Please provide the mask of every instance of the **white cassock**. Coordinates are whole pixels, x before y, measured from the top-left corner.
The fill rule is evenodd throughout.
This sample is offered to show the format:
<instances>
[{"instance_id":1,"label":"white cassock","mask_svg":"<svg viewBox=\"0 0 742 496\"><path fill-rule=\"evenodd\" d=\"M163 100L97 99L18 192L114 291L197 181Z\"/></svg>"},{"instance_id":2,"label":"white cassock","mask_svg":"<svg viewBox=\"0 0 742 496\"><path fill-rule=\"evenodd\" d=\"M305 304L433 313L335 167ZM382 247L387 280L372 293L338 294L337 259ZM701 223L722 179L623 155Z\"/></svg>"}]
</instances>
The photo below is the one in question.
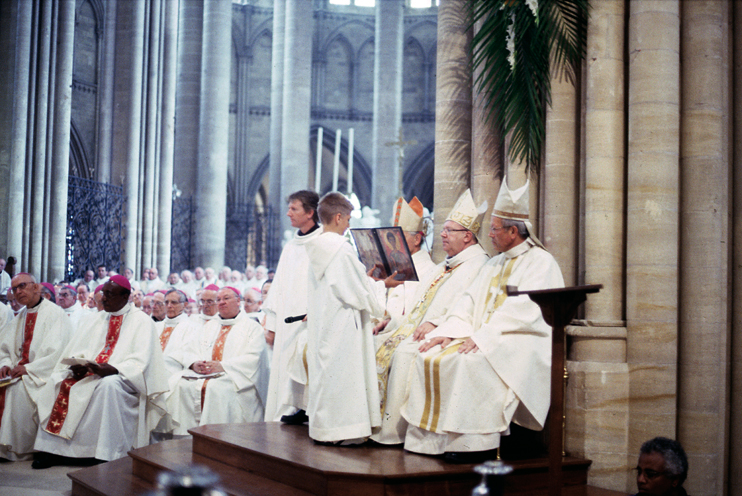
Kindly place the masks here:
<instances>
[{"instance_id":1,"label":"white cassock","mask_svg":"<svg viewBox=\"0 0 742 496\"><path fill-rule=\"evenodd\" d=\"M190 343L200 337L201 326L183 312L172 319L166 317L163 321L155 323L155 325L159 338L160 345L163 353L165 364L169 378L180 376L181 372L198 359L193 353L193 348Z\"/></svg>"},{"instance_id":2,"label":"white cassock","mask_svg":"<svg viewBox=\"0 0 742 496\"><path fill-rule=\"evenodd\" d=\"M283 249L268 296L261 309L265 314L265 328L275 333L267 402L266 407L265 421L279 421L281 416L295 413L296 406L303 405L306 382L298 382L292 379L289 372L289 362L296 353L297 342L301 341L302 345L298 353L303 354L303 345L306 341L306 322L298 321L289 324L285 323L285 318L307 314L308 296L308 275L309 261L305 248L306 243L318 237L323 231L319 228L305 235L300 235L299 230Z\"/></svg>"},{"instance_id":3,"label":"white cassock","mask_svg":"<svg viewBox=\"0 0 742 496\"><path fill-rule=\"evenodd\" d=\"M521 291L557 288L564 286L561 272L553 256L528 240L494 257L485 265L480 274L447 315L445 322L430 334L429 338L439 336L455 338L444 350L439 345L417 356L410 374L409 398L401 413L409 423L404 449L420 453L438 454L450 451L482 451L499 447L501 433L505 433L512 421L526 428L538 430L543 428L550 402L551 328L544 320L539 306L526 295L507 297L505 286L516 286ZM457 352L459 346L470 336L480 350L463 354Z\"/></svg>"},{"instance_id":4,"label":"white cassock","mask_svg":"<svg viewBox=\"0 0 742 496\"><path fill-rule=\"evenodd\" d=\"M0 294L6 294L6 293L9 287L10 289L11 283L11 279L9 274L4 270L0 271Z\"/></svg>"},{"instance_id":5,"label":"white cassock","mask_svg":"<svg viewBox=\"0 0 742 496\"><path fill-rule=\"evenodd\" d=\"M0 340L3 332L2 328L13 319L14 315L13 311L9 304L7 305L0 302Z\"/></svg>"},{"instance_id":6,"label":"white cassock","mask_svg":"<svg viewBox=\"0 0 742 496\"><path fill-rule=\"evenodd\" d=\"M73 332L76 331L80 324L80 322L85 316L90 315L90 311L87 309L82 307L79 301L76 300L74 304L68 308L64 309L64 313L68 316L70 321L72 325Z\"/></svg>"},{"instance_id":7,"label":"white cassock","mask_svg":"<svg viewBox=\"0 0 742 496\"><path fill-rule=\"evenodd\" d=\"M4 407L0 413L0 457L15 460L32 453L38 427L38 416L36 404L39 389L46 384L72 333L72 327L61 308L42 297L40 304L31 309L25 308L0 331L0 367L7 366L11 368L19 364L24 364L27 372L19 381L0 389L0 395L5 395Z\"/></svg>"},{"instance_id":8,"label":"white cassock","mask_svg":"<svg viewBox=\"0 0 742 496\"><path fill-rule=\"evenodd\" d=\"M166 287L165 282L163 281L158 277L154 279L152 279L147 281L147 292L150 293L158 290L163 289Z\"/></svg>"},{"instance_id":9,"label":"white cassock","mask_svg":"<svg viewBox=\"0 0 742 496\"><path fill-rule=\"evenodd\" d=\"M387 317L391 318L394 322L390 321L390 324L399 323L407 313L409 313L416 303L416 294L421 281L425 281L430 279L431 275L436 269L437 265L431 260L429 252L420 250L412 255L412 260L418 277L418 281L407 281L400 285L386 292L386 301L385 305ZM387 326L382 332L376 335L375 340L376 349L384 342L393 328ZM383 282L380 281L375 284L381 284L383 287Z\"/></svg>"},{"instance_id":10,"label":"white cassock","mask_svg":"<svg viewBox=\"0 0 742 496\"><path fill-rule=\"evenodd\" d=\"M429 322L437 326L441 324L446 313L457 299L475 279L488 259L487 253L477 244L466 248L456 255L448 258L429 273L428 279L420 282L415 298L416 302L403 319L390 321L387 327L389 331L382 335L386 338L376 351L376 366L380 395L382 415L382 425L380 430L371 437L374 441L384 444L399 444L404 442L407 425L400 412L406 398L409 372L421 343L412 341L412 334L421 323Z\"/></svg>"},{"instance_id":11,"label":"white cassock","mask_svg":"<svg viewBox=\"0 0 742 496\"><path fill-rule=\"evenodd\" d=\"M211 319L201 330L198 339L191 341L191 353L196 360L219 361L225 372L221 376L208 379L200 378L191 370L184 370L183 376L174 382L167 399L168 413L173 417L175 435L188 435L188 429L207 424L251 422L262 422L264 415L264 408L268 384L268 367L267 348L262 327L241 311L234 319Z\"/></svg>"},{"instance_id":12,"label":"white cassock","mask_svg":"<svg viewBox=\"0 0 742 496\"><path fill-rule=\"evenodd\" d=\"M118 374L102 377L91 374L74 383L67 365L57 363L51 379L39 394L39 429L34 449L41 451L72 457L111 460L123 457L133 448L148 445L150 432L165 413L163 393L167 391L167 375L154 323L146 313L127 303L120 311L111 313L99 312L84 320L62 355L64 359L73 356L110 364L118 370Z\"/></svg>"},{"instance_id":13,"label":"white cassock","mask_svg":"<svg viewBox=\"0 0 742 496\"><path fill-rule=\"evenodd\" d=\"M370 280L354 249L343 236L330 232L325 232L305 245L310 263L307 342L308 390L307 414L309 418L309 435L313 440L330 442L367 437L380 423L379 399L374 366L373 323L371 318L381 318L384 309L379 304Z\"/></svg>"}]
</instances>

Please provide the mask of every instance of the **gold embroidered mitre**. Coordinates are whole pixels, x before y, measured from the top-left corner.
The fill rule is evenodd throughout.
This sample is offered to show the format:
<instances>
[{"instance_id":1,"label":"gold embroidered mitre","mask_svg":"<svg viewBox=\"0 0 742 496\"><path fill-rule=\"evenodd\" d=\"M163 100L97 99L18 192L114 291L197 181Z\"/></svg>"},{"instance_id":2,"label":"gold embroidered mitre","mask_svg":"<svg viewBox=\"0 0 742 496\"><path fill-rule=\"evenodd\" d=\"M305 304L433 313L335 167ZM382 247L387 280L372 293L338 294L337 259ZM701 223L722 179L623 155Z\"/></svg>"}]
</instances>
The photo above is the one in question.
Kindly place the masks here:
<instances>
[{"instance_id":1,"label":"gold embroidered mitre","mask_svg":"<svg viewBox=\"0 0 742 496\"><path fill-rule=\"evenodd\" d=\"M475 234L479 233L483 218L488 206L487 200L485 201L477 208L471 193L470 189L467 189L459 198L446 219L457 223Z\"/></svg>"},{"instance_id":2,"label":"gold embroidered mitre","mask_svg":"<svg viewBox=\"0 0 742 496\"><path fill-rule=\"evenodd\" d=\"M416 196L408 203L400 196L395 203L394 209L393 226L397 226L401 227L403 231L414 232L424 232L423 215L423 206Z\"/></svg>"}]
</instances>

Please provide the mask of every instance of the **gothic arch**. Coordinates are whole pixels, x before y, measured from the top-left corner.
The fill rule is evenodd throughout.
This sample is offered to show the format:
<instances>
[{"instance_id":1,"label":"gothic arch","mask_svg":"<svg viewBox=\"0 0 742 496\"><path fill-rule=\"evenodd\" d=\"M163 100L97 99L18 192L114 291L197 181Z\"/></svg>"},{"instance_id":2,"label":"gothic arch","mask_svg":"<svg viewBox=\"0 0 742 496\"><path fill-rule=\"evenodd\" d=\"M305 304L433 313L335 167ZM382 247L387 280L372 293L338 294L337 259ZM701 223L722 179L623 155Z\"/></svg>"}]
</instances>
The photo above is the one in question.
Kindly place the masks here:
<instances>
[{"instance_id":1,"label":"gothic arch","mask_svg":"<svg viewBox=\"0 0 742 496\"><path fill-rule=\"evenodd\" d=\"M85 3L89 3L91 5L95 19L96 27L96 35L100 35L103 31L105 23L104 21L105 15L105 9L103 5L101 0L83 0L76 9L75 15L75 19L77 20L80 10Z\"/></svg>"},{"instance_id":2,"label":"gothic arch","mask_svg":"<svg viewBox=\"0 0 742 496\"><path fill-rule=\"evenodd\" d=\"M258 165L248 184L247 191L247 198L252 201L260 191L263 190L263 202L265 205L265 192L261 186L264 178L268 171L270 166L270 157L268 153Z\"/></svg>"},{"instance_id":3,"label":"gothic arch","mask_svg":"<svg viewBox=\"0 0 742 496\"><path fill-rule=\"evenodd\" d=\"M331 41L334 40L337 35L344 33L346 27L354 25L357 25L367 30L371 33L371 39L375 30L374 25L360 20L349 20L339 25L326 36L318 48L319 48L318 52L322 54L326 53L327 48Z\"/></svg>"},{"instance_id":4,"label":"gothic arch","mask_svg":"<svg viewBox=\"0 0 742 496\"><path fill-rule=\"evenodd\" d=\"M273 20L272 16L256 26L253 30L253 35L249 38L248 42L248 46L253 46L256 41L267 32L272 39L272 33L273 25L272 27Z\"/></svg>"},{"instance_id":5,"label":"gothic arch","mask_svg":"<svg viewBox=\"0 0 742 496\"><path fill-rule=\"evenodd\" d=\"M342 33L338 33L325 47L325 51L322 55L324 74L322 78L324 82L322 94L322 106L327 109L337 111L347 111L351 109L353 100L355 75L354 70L354 53L350 42ZM330 55L336 46L343 52ZM347 67L342 67L344 62Z\"/></svg>"},{"instance_id":6,"label":"gothic arch","mask_svg":"<svg viewBox=\"0 0 742 496\"><path fill-rule=\"evenodd\" d=\"M416 156L406 169L403 175L403 189L405 198L411 198L415 195L429 210L433 211L434 189L434 167L435 143L431 142Z\"/></svg>"},{"instance_id":7,"label":"gothic arch","mask_svg":"<svg viewBox=\"0 0 742 496\"><path fill-rule=\"evenodd\" d=\"M246 36L244 31L237 21L233 17L232 21L231 38L233 47L238 57L242 57L249 53L249 48L247 43Z\"/></svg>"},{"instance_id":8,"label":"gothic arch","mask_svg":"<svg viewBox=\"0 0 742 496\"><path fill-rule=\"evenodd\" d=\"M74 121L75 120L71 120L70 127L70 146L69 169L69 174L78 177L87 179L91 179L93 175L91 169L94 164L91 164L79 131Z\"/></svg>"}]
</instances>

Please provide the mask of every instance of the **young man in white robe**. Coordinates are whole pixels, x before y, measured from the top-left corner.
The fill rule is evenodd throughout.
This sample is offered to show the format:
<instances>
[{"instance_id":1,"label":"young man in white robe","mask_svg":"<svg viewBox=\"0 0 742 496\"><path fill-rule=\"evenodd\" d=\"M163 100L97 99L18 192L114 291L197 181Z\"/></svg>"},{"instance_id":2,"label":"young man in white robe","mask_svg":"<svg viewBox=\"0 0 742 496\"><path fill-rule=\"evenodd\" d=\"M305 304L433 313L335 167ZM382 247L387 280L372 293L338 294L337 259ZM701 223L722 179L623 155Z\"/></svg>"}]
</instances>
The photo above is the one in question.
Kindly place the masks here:
<instances>
[{"instance_id":1,"label":"young man in white robe","mask_svg":"<svg viewBox=\"0 0 742 496\"><path fill-rule=\"evenodd\" d=\"M25 305L19 314L5 326L0 334L0 380L13 378L16 382L0 388L0 458L15 460L31 457L38 427L38 414L36 404L39 389L47 382L72 333L72 325L60 307L41 297L41 289L30 274L20 273L13 278L10 289L19 303Z\"/></svg>"},{"instance_id":2,"label":"young man in white robe","mask_svg":"<svg viewBox=\"0 0 742 496\"><path fill-rule=\"evenodd\" d=\"M195 359L175 382L171 381L172 388L167 398L167 409L173 420L175 436L188 435L188 429L207 424L224 423L261 422L264 416L264 408L268 384L268 358L263 329L258 323L248 317L240 308L241 297L239 291L231 287L224 287L218 291L217 302L220 318L211 320L204 325L197 339L191 341L190 352Z\"/></svg>"},{"instance_id":3,"label":"young man in white robe","mask_svg":"<svg viewBox=\"0 0 742 496\"><path fill-rule=\"evenodd\" d=\"M528 216L528 183L518 190L510 191L505 177L491 219L490 237L498 254L484 266L477 278L447 314L445 321L427 336L410 372L409 398L401 413L409 423L404 449L423 454L444 454L447 461L461 463L474 463L494 455L489 451L500 446L500 436L507 433L511 421L529 429L542 430L550 402L551 328L544 320L539 306L526 295L508 297L505 286L516 286L520 290L539 290L563 287L562 274L555 260L532 234ZM435 394L428 388L436 383Z\"/></svg>"},{"instance_id":4,"label":"young man in white robe","mask_svg":"<svg viewBox=\"0 0 742 496\"><path fill-rule=\"evenodd\" d=\"M114 275L103 287L102 296L103 311L85 319L62 354L63 358L57 364L51 378L39 393L39 428L34 447L37 451L32 468L42 469L59 464L86 464L117 459L125 456L130 449L147 445L151 431L165 412L163 394L167 389L167 375L160 346L154 324L148 316L128 303L130 284L124 276Z\"/></svg>"},{"instance_id":5,"label":"young man in white robe","mask_svg":"<svg viewBox=\"0 0 742 496\"><path fill-rule=\"evenodd\" d=\"M302 190L289 195L287 215L293 227L297 229L293 237L285 246L280 257L269 295L263 303L262 310L265 314L266 341L273 346L270 380L265 419L267 421L277 421L282 419L288 423L299 424L307 420L304 410L296 407L305 405L304 394L306 382L295 381L290 374L289 361L296 352L297 342L303 343L299 352L303 355L307 326L305 317L290 323L285 322L286 317L298 317L307 315L308 295L308 277L309 261L305 248L306 244L321 234L317 209L319 197L314 191Z\"/></svg>"},{"instance_id":6,"label":"young man in white robe","mask_svg":"<svg viewBox=\"0 0 742 496\"><path fill-rule=\"evenodd\" d=\"M486 202L477 207L468 189L460 197L447 217L440 235L443 249L447 255L446 259L433 270L426 279L421 281L414 298L416 303L402 319L382 322L390 330L385 334L386 338L376 351L376 363L382 414L382 425L380 430L372 436L373 440L382 444L400 444L404 442L407 424L400 412L405 400L408 387L409 370L418 352L419 342L428 333L441 323L446 313L455 301L477 276L489 257L478 241L477 237L487 206Z\"/></svg>"},{"instance_id":7,"label":"young man in white robe","mask_svg":"<svg viewBox=\"0 0 742 496\"><path fill-rule=\"evenodd\" d=\"M307 312L307 355L308 373L307 410L310 437L319 443L342 444L356 444L364 441L380 423L379 398L374 367L373 320L383 317L383 309L379 303L369 278L354 249L343 235L348 227L353 206L342 194L334 192L324 196L317 207L323 226L323 233L305 245L309 261L309 298Z\"/></svg>"}]
</instances>

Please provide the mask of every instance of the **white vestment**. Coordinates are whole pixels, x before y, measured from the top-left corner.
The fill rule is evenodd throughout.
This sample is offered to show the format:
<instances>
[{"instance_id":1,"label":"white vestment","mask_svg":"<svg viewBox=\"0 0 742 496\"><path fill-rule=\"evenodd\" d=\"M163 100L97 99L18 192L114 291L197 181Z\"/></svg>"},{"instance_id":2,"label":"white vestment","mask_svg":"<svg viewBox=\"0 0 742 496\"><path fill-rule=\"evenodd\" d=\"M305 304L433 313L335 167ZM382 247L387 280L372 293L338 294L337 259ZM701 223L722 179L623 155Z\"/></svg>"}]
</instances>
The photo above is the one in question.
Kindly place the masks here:
<instances>
[{"instance_id":1,"label":"white vestment","mask_svg":"<svg viewBox=\"0 0 742 496\"><path fill-rule=\"evenodd\" d=\"M68 317L72 325L73 332L76 331L80 324L80 321L91 313L88 309L82 307L79 301L76 300L74 304L68 308L63 311Z\"/></svg>"},{"instance_id":2,"label":"white vestment","mask_svg":"<svg viewBox=\"0 0 742 496\"><path fill-rule=\"evenodd\" d=\"M183 312L172 319L166 317L163 321L154 323L159 337L160 344L165 346L162 350L169 379L175 375L179 376L181 372L193 363L197 358L192 351L191 341L198 339L200 336L201 326Z\"/></svg>"},{"instance_id":3,"label":"white vestment","mask_svg":"<svg viewBox=\"0 0 742 496\"><path fill-rule=\"evenodd\" d=\"M14 313L12 309L9 304L0 303L0 340L2 337L3 329L4 325L10 322L14 318Z\"/></svg>"},{"instance_id":4,"label":"white vestment","mask_svg":"<svg viewBox=\"0 0 742 496\"><path fill-rule=\"evenodd\" d=\"M190 352L196 360L219 361L225 372L221 376L209 379L200 378L190 369L184 371L178 381L171 381L172 387L167 399L168 412L172 417L175 435L188 435L188 429L207 424L247 422L259 422L263 420L268 383L268 367L267 348L262 327L241 311L234 319L211 319L201 330L197 339L191 341Z\"/></svg>"},{"instance_id":5,"label":"white vestment","mask_svg":"<svg viewBox=\"0 0 742 496\"><path fill-rule=\"evenodd\" d=\"M11 279L9 274L3 269L0 273L0 294L7 294L7 290L11 287Z\"/></svg>"},{"instance_id":6,"label":"white vestment","mask_svg":"<svg viewBox=\"0 0 742 496\"><path fill-rule=\"evenodd\" d=\"M421 343L412 340L412 334L419 325L426 322L439 325L446 313L458 298L475 279L489 258L481 245L477 244L466 248L456 255L447 259L430 272L428 278L420 282L415 298L418 307L413 306L405 318L391 321L387 327L388 331L380 335L386 337L377 350L376 359L377 371L380 375L380 391L383 408L382 426L380 430L372 436L373 440L383 444L398 444L404 442L407 425L400 412L406 398L409 371ZM384 388L381 376L386 371L389 375Z\"/></svg>"},{"instance_id":7,"label":"white vestment","mask_svg":"<svg viewBox=\"0 0 742 496\"><path fill-rule=\"evenodd\" d=\"M161 289L165 289L166 286L164 281L163 281L158 277L154 278L156 279L151 279L147 281L147 292L150 293L154 292Z\"/></svg>"},{"instance_id":8,"label":"white vestment","mask_svg":"<svg viewBox=\"0 0 742 496\"><path fill-rule=\"evenodd\" d=\"M505 286L516 286L520 290L538 290L564 287L562 275L554 257L528 240L490 260L473 283L447 315L445 322L430 334L428 338L439 336L454 338L443 351L439 345L417 356L410 374L409 398L401 413L409 423L404 449L420 453L437 454L449 451L482 451L499 447L500 435L508 430L511 420L524 427L539 430L543 428L550 401L551 328L543 319L540 307L526 295L507 297ZM478 347L478 351L465 354L456 351L469 336Z\"/></svg>"},{"instance_id":9,"label":"white vestment","mask_svg":"<svg viewBox=\"0 0 742 496\"><path fill-rule=\"evenodd\" d=\"M289 374L289 361L294 355L298 341L306 342L306 322L298 321L289 324L285 323L285 318L299 316L307 314L308 294L308 275L309 261L305 248L306 243L316 238L323 232L320 227L307 235L299 235L299 230L284 247L276 269L276 273L267 298L261 308L265 315L265 329L275 332L265 421L279 421L281 416L293 414L296 410L296 406L303 403L305 384L292 380ZM303 339L297 340L299 335L304 335Z\"/></svg>"},{"instance_id":10,"label":"white vestment","mask_svg":"<svg viewBox=\"0 0 742 496\"><path fill-rule=\"evenodd\" d=\"M111 460L125 456L130 449L148 444L150 432L165 413L163 393L167 391L167 374L154 323L144 312L127 303L120 311L111 313L101 312L85 319L62 354L63 358L78 357L94 360L103 354L108 355L107 363L116 368L119 373L102 378L93 374L86 376L72 385L67 401L60 397L60 388L71 375L68 366L58 362L50 380L39 394L39 429L34 449L41 451L72 457ZM118 316L122 317L115 346L107 342L111 329L110 320L118 321ZM49 432L50 428L59 432L53 434Z\"/></svg>"},{"instance_id":11,"label":"white vestment","mask_svg":"<svg viewBox=\"0 0 742 496\"><path fill-rule=\"evenodd\" d=\"M381 318L383 312L365 270L352 246L340 234L325 232L305 245L310 263L307 344L307 358L309 381L307 411L310 437L318 441L337 441L367 437L380 423L379 399L374 366L373 329L372 318Z\"/></svg>"},{"instance_id":12,"label":"white vestment","mask_svg":"<svg viewBox=\"0 0 742 496\"><path fill-rule=\"evenodd\" d=\"M32 452L38 426L38 416L36 404L39 389L46 384L72 333L72 327L61 308L42 297L40 304L31 309L24 308L0 333L0 368L6 366L13 368L22 360L27 320L30 315L36 314L32 338L28 347L28 361L25 365L27 373L19 381L5 387L5 405L0 422L0 457L14 460Z\"/></svg>"}]
</instances>

